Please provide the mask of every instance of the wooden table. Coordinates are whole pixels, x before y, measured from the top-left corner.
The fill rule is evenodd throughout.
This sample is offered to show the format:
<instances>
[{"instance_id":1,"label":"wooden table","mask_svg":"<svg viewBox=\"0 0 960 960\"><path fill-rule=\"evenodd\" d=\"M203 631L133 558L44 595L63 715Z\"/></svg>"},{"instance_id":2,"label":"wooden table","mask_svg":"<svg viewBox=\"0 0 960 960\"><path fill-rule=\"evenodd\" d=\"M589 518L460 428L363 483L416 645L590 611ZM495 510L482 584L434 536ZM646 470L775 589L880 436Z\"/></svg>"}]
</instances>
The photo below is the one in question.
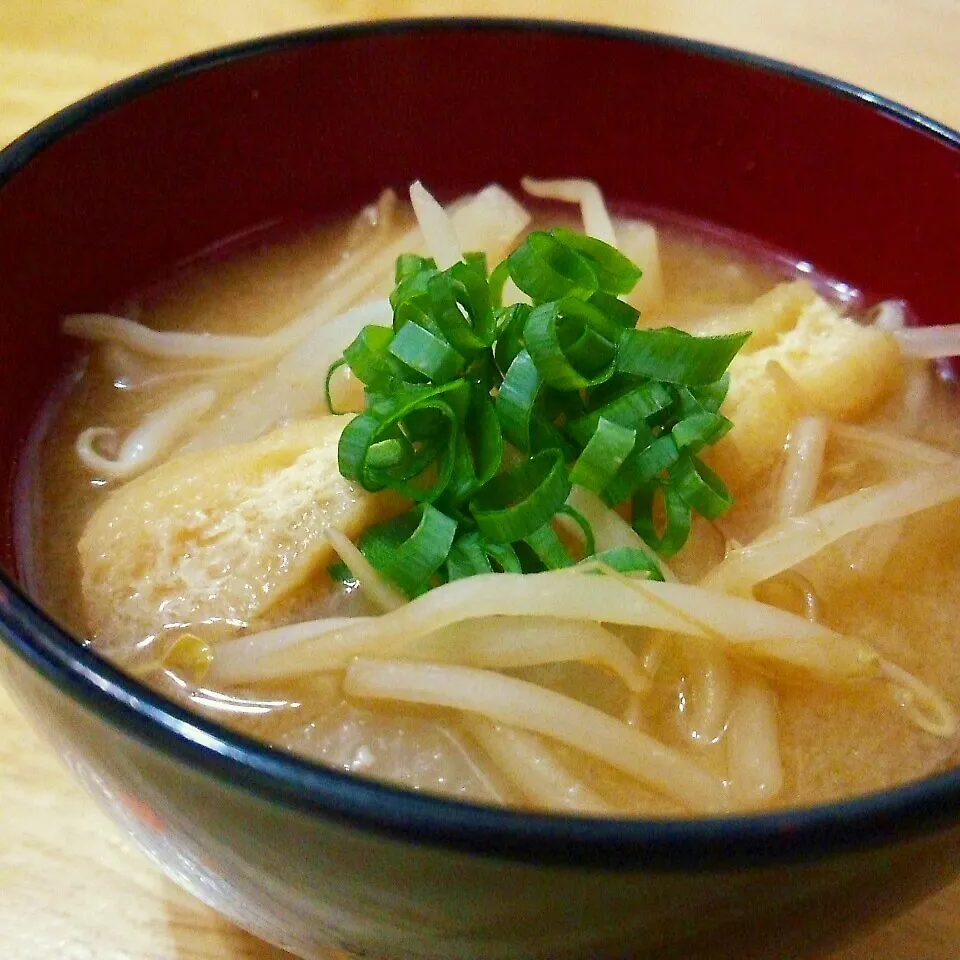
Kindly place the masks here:
<instances>
[{"instance_id":1,"label":"wooden table","mask_svg":"<svg viewBox=\"0 0 960 960\"><path fill-rule=\"evenodd\" d=\"M313 25L394 16L442 15L446 13L581 17L708 39L797 62L877 90L960 128L960 0L609 0L490 0L486 2L439 0L0 0L0 145L57 109L102 85L153 64L196 50L265 33ZM9 960L281 960L285 955L241 932L167 882L112 828L0 692L0 957ZM830 960L956 960L960 955L960 887L959 883L894 924Z\"/></svg>"}]
</instances>

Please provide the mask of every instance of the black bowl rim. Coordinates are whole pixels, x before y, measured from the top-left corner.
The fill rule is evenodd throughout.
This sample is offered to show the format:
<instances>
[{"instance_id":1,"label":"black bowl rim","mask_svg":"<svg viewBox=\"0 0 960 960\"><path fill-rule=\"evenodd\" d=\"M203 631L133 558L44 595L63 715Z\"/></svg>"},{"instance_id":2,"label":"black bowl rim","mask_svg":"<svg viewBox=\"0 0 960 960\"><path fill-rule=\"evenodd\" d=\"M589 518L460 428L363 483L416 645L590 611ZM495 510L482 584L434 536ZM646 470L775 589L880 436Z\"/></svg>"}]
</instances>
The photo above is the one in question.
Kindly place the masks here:
<instances>
[{"instance_id":1,"label":"black bowl rim","mask_svg":"<svg viewBox=\"0 0 960 960\"><path fill-rule=\"evenodd\" d=\"M0 636L11 650L62 691L128 736L231 787L293 810L411 842L530 862L620 870L726 869L805 860L888 845L960 822L960 768L882 792L814 807L757 814L677 820L607 819L540 814L485 807L416 793L322 767L230 731L185 710L124 675L65 631L22 591L8 572L0 569ZM316 27L232 44L184 57L112 84L53 115L0 151L0 188L39 153L72 130L134 98L196 72L295 47L388 34L449 31L531 31L579 35L683 50L706 58L732 61L854 99L960 151L960 133L912 109L839 79L769 58L714 44L640 30L570 22L511 18L420 18Z\"/></svg>"}]
</instances>

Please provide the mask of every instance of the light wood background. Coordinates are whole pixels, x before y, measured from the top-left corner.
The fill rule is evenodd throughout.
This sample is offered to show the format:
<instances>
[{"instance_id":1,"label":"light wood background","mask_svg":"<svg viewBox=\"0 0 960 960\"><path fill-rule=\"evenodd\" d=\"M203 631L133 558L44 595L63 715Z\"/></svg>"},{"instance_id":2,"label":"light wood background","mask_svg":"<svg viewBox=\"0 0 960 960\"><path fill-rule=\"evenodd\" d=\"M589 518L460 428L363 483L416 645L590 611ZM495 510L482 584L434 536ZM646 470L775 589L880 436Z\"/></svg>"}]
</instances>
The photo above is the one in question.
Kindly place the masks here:
<instances>
[{"instance_id":1,"label":"light wood background","mask_svg":"<svg viewBox=\"0 0 960 960\"><path fill-rule=\"evenodd\" d=\"M50 113L102 85L159 62L204 48L265 33L314 25L376 18L452 14L520 15L579 18L640 27L716 41L796 62L866 86L960 128L960 0L585 0L237 0L0 0L0 144L7 142ZM0 691L0 958L15 960L279 960L286 956L228 924L163 879L105 820ZM960 883L883 930L829 960L957 960L960 955Z\"/></svg>"}]
</instances>

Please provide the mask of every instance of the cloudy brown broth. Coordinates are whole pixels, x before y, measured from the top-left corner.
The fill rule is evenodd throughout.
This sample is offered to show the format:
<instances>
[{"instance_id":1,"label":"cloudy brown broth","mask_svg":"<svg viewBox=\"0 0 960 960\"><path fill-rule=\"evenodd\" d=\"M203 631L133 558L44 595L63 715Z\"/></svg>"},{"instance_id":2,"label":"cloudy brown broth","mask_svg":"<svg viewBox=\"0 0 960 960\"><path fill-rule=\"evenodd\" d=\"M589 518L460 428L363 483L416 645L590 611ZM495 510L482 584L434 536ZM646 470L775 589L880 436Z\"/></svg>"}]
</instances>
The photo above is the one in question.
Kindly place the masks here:
<instances>
[{"instance_id":1,"label":"cloudy brown broth","mask_svg":"<svg viewBox=\"0 0 960 960\"><path fill-rule=\"evenodd\" d=\"M215 689L181 671L156 666L152 642L145 636L90 636L81 591L77 544L90 516L118 484L96 479L76 456L75 439L87 427L108 424L124 435L191 381L190 365L139 358L127 351L100 347L86 354L57 397L44 431L36 430L32 523L28 523L33 589L47 609L75 632L167 696L225 725L333 767L427 791L523 807L532 804L482 748L461 715L452 710L372 705L343 696L339 672ZM794 581L762 586L757 598L794 611L806 584L815 596L820 623L861 639L960 706L960 643L955 625L960 604L960 510L955 502L845 538L799 565ZM772 805L806 805L891 786L943 769L958 760L956 737L937 737L909 722L883 686L870 682L834 683L768 673L776 698L785 786ZM121 305L123 314L158 330L266 334L308 309L323 274L339 262L348 223L285 237L269 235L202 256ZM642 317L645 323L690 327L698 319L753 302L792 273L782 260L759 255L753 246L667 219L658 224L664 300ZM692 741L685 718L692 709L685 657L669 638L661 644L655 689L633 707L624 686L602 668L583 664L552 664L505 671L583 701L614 717L625 717L722 777L728 760L725 739ZM953 385L915 365L901 387L859 422L960 454L960 414ZM769 525L780 462L739 494L734 510L717 525L701 522L673 566L682 580L695 581L722 559L728 544L746 542ZM569 747L557 746L552 755L615 811L629 815L669 815L685 812L678 804L607 764ZM334 585L322 570L257 626L261 628L320 616L371 613L374 609L359 589ZM909 472L909 465L879 461L830 439L817 498L832 499ZM615 633L642 648L642 630L614 627ZM751 675L758 668L733 657L733 678ZM231 390L242 386L244 372L226 371Z\"/></svg>"}]
</instances>

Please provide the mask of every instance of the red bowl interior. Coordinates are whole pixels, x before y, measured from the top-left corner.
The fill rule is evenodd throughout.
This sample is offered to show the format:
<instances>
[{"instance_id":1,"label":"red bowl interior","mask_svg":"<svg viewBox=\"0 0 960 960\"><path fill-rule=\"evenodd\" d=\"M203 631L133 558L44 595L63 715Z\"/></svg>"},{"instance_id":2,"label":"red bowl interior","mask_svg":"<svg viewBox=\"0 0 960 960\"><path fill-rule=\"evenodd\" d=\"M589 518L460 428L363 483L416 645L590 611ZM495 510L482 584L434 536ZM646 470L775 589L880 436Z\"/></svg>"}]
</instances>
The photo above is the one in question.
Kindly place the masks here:
<instances>
[{"instance_id":1,"label":"red bowl interior","mask_svg":"<svg viewBox=\"0 0 960 960\"><path fill-rule=\"evenodd\" d=\"M616 203L665 208L739 231L793 254L877 297L903 297L926 323L953 322L960 299L956 236L960 215L960 147L949 133L915 124L894 112L804 77L674 42L640 41L611 33L446 25L425 29L333 34L318 42L298 37L260 52L217 56L135 82L65 114L8 151L0 165L0 313L5 370L0 445L4 463L14 463L27 425L68 349L55 332L61 313L100 309L210 244L263 224L342 214L367 202L384 186L421 178L443 193L496 180L514 186L521 175L583 175L597 179ZM13 564L9 509L0 511L0 560Z\"/></svg>"}]
</instances>

